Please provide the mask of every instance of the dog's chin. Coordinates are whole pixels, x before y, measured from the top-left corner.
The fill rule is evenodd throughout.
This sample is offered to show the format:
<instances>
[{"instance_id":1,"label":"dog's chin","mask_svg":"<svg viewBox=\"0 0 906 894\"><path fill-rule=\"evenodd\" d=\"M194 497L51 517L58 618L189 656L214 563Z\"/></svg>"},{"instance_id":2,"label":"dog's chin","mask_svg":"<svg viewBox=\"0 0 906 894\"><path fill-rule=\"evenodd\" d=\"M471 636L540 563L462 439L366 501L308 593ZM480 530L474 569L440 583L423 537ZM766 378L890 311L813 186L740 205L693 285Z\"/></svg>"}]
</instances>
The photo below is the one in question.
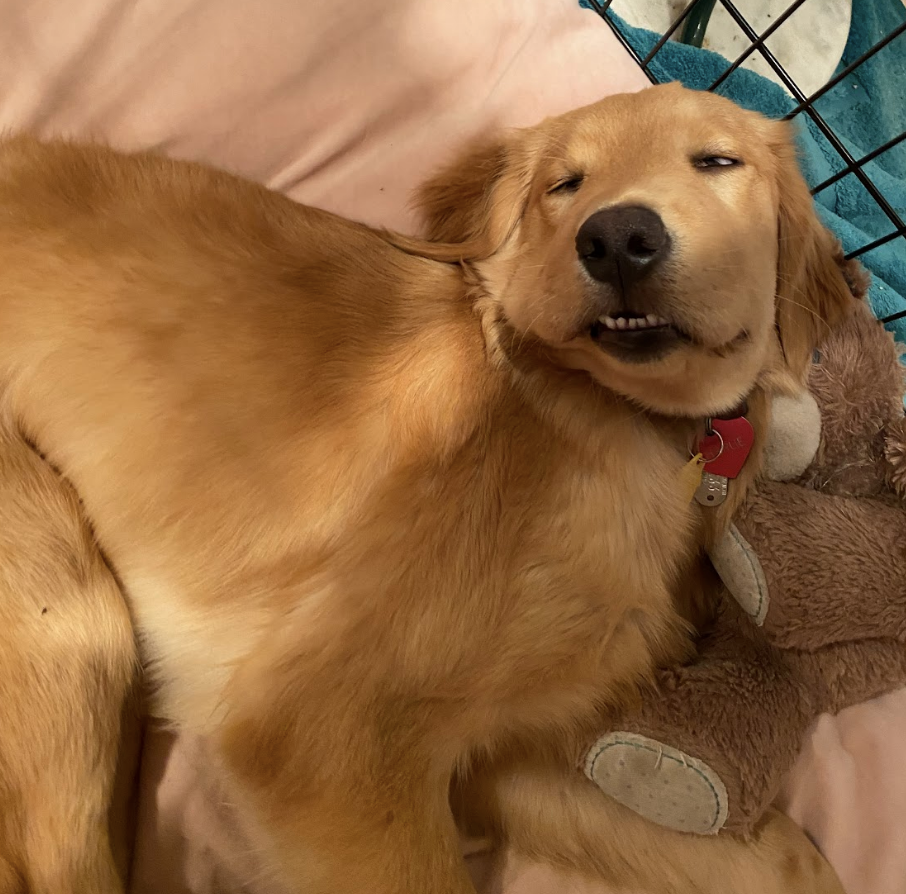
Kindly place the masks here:
<instances>
[{"instance_id":1,"label":"dog's chin","mask_svg":"<svg viewBox=\"0 0 906 894\"><path fill-rule=\"evenodd\" d=\"M585 370L603 387L650 411L667 416L698 419L723 412L736 406L751 389L760 368L758 351L741 346L729 351L719 353L680 337L652 332L637 332L616 339L610 338L604 346L597 339L586 338L581 346L575 343L561 355L565 363L574 368Z\"/></svg>"}]
</instances>

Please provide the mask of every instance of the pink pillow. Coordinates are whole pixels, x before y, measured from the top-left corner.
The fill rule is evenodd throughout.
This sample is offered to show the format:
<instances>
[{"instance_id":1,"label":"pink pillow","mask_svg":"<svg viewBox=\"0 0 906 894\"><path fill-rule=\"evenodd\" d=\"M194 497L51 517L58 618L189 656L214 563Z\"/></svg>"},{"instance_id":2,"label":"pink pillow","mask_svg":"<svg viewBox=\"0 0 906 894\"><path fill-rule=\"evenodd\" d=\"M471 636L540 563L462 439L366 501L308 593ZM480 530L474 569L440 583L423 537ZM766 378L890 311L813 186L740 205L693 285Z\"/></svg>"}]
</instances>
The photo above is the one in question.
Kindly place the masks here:
<instances>
[{"instance_id":1,"label":"pink pillow","mask_svg":"<svg viewBox=\"0 0 906 894\"><path fill-rule=\"evenodd\" d=\"M613 93L641 89L648 82L596 15L578 7L577 0L459 0L455 2L388 0L350 4L332 0L83 0L3 0L0 36L0 128L103 138L121 149L157 147L172 155L208 161L258 180L299 200L375 224L410 230L415 225L407 204L412 188L468 137L497 125L525 125Z\"/></svg>"}]
</instances>

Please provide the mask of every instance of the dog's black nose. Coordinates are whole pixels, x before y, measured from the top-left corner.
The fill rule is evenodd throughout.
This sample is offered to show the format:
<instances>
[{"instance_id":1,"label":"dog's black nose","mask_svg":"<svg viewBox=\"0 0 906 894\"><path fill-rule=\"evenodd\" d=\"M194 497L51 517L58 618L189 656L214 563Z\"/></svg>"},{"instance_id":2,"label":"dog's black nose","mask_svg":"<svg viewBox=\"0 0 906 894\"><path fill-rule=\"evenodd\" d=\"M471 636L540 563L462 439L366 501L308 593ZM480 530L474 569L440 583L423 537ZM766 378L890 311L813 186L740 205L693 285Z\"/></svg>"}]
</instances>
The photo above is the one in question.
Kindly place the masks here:
<instances>
[{"instance_id":1,"label":"dog's black nose","mask_svg":"<svg viewBox=\"0 0 906 894\"><path fill-rule=\"evenodd\" d=\"M590 275L597 281L613 285L622 291L628 289L637 281L652 271L669 254L670 244L669 235L659 215L651 209L643 206L620 205L600 210L591 215L581 226L576 237L576 250L581 261Z\"/></svg>"}]
</instances>

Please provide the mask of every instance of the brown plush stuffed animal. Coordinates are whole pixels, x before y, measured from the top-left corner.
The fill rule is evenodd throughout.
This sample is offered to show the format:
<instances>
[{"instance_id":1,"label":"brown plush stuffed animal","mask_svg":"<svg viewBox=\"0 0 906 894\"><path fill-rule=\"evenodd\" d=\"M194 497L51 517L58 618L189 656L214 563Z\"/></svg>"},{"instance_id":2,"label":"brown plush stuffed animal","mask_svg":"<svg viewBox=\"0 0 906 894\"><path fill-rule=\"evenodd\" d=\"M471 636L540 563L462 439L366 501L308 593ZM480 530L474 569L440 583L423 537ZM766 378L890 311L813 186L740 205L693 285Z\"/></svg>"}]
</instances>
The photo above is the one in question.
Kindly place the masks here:
<instances>
[{"instance_id":1,"label":"brown plush stuffed animal","mask_svg":"<svg viewBox=\"0 0 906 894\"><path fill-rule=\"evenodd\" d=\"M713 628L701 639L695 663L661 673L658 693L635 711L615 719L616 732L601 737L587 755L585 771L607 794L657 823L683 831L712 834L722 829L745 834L776 796L783 776L792 766L808 726L821 712L832 712L906 684L906 420L903 409L904 373L894 341L861 301L855 313L831 334L816 357L808 386L815 402L777 402L766 471L778 480L764 481L744 504L726 538L711 553L712 562L733 598L722 597Z\"/></svg>"}]
</instances>

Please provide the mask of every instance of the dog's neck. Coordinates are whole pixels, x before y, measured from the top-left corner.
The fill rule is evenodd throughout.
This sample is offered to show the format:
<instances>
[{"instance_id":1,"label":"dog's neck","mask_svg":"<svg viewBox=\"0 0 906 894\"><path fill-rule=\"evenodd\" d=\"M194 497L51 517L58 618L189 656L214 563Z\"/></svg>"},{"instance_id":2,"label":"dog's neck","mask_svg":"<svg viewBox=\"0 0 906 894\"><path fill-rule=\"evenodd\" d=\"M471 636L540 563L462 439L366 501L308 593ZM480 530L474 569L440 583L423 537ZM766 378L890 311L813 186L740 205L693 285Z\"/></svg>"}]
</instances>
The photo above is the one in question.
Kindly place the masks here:
<instances>
[{"instance_id":1,"label":"dog's neck","mask_svg":"<svg viewBox=\"0 0 906 894\"><path fill-rule=\"evenodd\" d=\"M671 444L677 455L685 459L696 434L702 427L704 420L662 416L644 408L598 383L586 371L569 369L559 364L542 342L516 332L505 322L488 302L484 308L476 304L492 362L504 372L526 405L568 442L577 446L587 445L593 450L599 440L613 438L615 420L637 432L655 430Z\"/></svg>"}]
</instances>

